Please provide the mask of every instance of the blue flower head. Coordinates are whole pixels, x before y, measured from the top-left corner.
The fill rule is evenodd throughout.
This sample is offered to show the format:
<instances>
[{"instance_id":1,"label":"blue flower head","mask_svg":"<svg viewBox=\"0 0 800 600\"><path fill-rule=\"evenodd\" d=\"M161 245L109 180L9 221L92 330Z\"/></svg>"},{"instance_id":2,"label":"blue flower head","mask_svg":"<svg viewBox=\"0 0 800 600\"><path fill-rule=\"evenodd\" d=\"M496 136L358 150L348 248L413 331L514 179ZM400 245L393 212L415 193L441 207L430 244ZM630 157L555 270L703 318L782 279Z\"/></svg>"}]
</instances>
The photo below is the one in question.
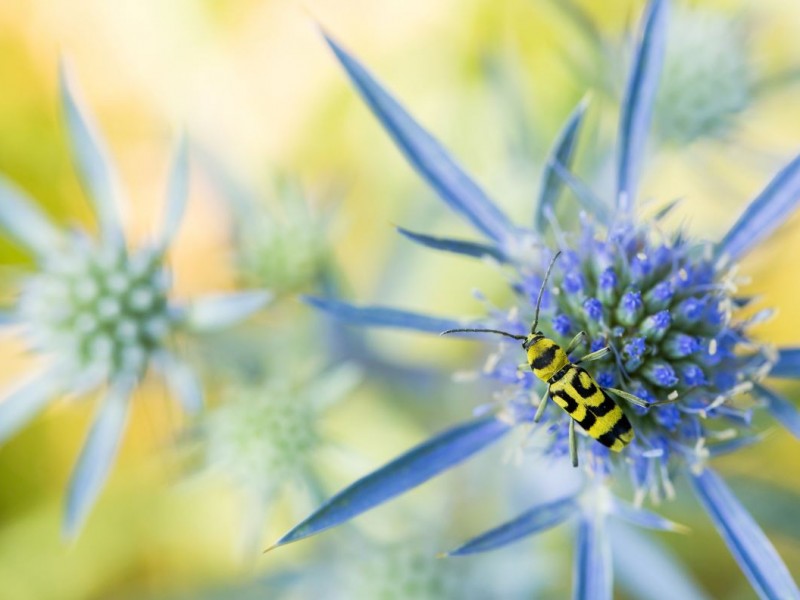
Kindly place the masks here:
<instances>
[{"instance_id":1,"label":"blue flower head","mask_svg":"<svg viewBox=\"0 0 800 600\"><path fill-rule=\"evenodd\" d=\"M169 180L164 224L151 243L133 250L125 241L116 175L103 149L103 144L85 109L79 102L64 67L60 79L61 99L74 160L98 220L100 233L97 239L82 231L62 231L16 185L0 177L0 228L33 255L37 267L25 280L8 320L18 325L30 348L45 360L42 369L15 387L0 403L0 442L7 439L43 410L49 401L64 394L78 395L103 387L105 395L80 455L68 490L64 526L67 536L76 535L110 471L127 419L131 396L150 366L162 373L175 396L188 412L196 412L202 407L202 392L198 376L174 351L171 342L176 336L214 330L236 323L262 307L270 297L264 292L219 294L189 302L176 302L171 296L171 280L165 256L180 224L188 195L188 153L185 141L179 143Z\"/></svg>"},{"instance_id":2,"label":"blue flower head","mask_svg":"<svg viewBox=\"0 0 800 600\"><path fill-rule=\"evenodd\" d=\"M436 333L451 329L502 329L510 333L529 330L536 310L531 295L555 253L545 242L563 187L569 188L587 212L579 231L569 232L568 223L559 223L554 239L568 261L554 269L547 286L551 302L542 305L542 323L568 317L570 333L587 332L577 347L587 354L599 338L611 351L585 367L606 382L617 381L619 403L632 424L636 437L620 452L611 452L591 437L576 433L580 462L587 477L582 491L547 505L536 506L512 520L473 539L449 554L460 555L491 550L573 518L578 521L575 597L611 598L612 582L604 522L609 515L654 529L676 530L678 526L639 506L644 499L674 496L673 477L685 476L754 587L762 597L800 597L797 587L771 544L709 465L709 458L759 439L752 435L748 406L753 398L796 435L800 434L800 416L790 403L760 383L775 362L774 355L749 335L749 323L736 312L741 303L732 275L734 263L769 235L793 211L800 197L800 156L787 165L754 200L719 243L697 242L680 233L665 236L660 221L639 219L635 207L644 151L664 53L668 1L651 0L646 8L621 113L616 170L617 187L612 203L599 200L569 169L586 109L585 101L574 110L555 143L544 172L532 228L517 227L453 159L357 61L331 38L328 42L354 84L409 161L449 207L472 224L485 239L481 241L458 240L402 231L416 242L435 249L475 257L488 257L515 273L514 291L523 290L508 319L469 323L385 308L353 306L334 299L311 298L311 304L353 324L404 328ZM276 546L298 540L339 524L427 480L490 445L516 426L537 427L546 440L544 453L567 467L569 414L551 405L540 424L534 423L530 408L543 402L544 387L530 378L492 377L519 364L523 351L502 337L499 353L486 369L486 374L508 386L496 411L440 433L340 492L277 542ZM774 367L779 375L799 376L800 351L782 351ZM633 480L635 507L613 496L616 479ZM544 332L564 347L569 343L565 327ZM538 252L519 253L520 239L535 239ZM490 333L465 333L491 343ZM603 319L595 319L597 306L594 297L602 304ZM718 388L718 381L736 381L732 387Z\"/></svg>"}]
</instances>

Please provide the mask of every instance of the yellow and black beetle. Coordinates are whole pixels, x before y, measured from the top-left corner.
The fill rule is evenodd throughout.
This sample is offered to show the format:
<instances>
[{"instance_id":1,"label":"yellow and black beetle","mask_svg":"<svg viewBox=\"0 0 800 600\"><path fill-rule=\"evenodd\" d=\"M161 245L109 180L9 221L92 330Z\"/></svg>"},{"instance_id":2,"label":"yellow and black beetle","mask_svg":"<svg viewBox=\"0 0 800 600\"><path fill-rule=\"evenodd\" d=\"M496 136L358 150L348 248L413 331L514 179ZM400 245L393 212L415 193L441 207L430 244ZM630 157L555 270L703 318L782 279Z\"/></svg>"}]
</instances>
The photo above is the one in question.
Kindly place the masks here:
<instances>
[{"instance_id":1,"label":"yellow and black beetle","mask_svg":"<svg viewBox=\"0 0 800 600\"><path fill-rule=\"evenodd\" d=\"M549 397L571 416L569 424L570 455L574 466L578 465L576 440L574 427L576 422L585 430L588 435L613 451L620 452L634 437L634 430L628 418L607 392L638 405L645 407L674 402L674 398L648 403L634 395L619 389L601 387L589 373L579 365L584 362L602 358L610 352L609 346L585 356L573 364L567 356L585 340L587 334L582 331L575 336L565 350L538 330L539 311L544 290L552 268L561 253L559 250L554 256L549 265L537 298L534 322L528 335L517 335L494 329L479 329L471 328L446 330L443 334L459 332L481 332L494 333L523 341L522 348L526 351L528 364L536 377L547 385L533 421L539 422Z\"/></svg>"}]
</instances>

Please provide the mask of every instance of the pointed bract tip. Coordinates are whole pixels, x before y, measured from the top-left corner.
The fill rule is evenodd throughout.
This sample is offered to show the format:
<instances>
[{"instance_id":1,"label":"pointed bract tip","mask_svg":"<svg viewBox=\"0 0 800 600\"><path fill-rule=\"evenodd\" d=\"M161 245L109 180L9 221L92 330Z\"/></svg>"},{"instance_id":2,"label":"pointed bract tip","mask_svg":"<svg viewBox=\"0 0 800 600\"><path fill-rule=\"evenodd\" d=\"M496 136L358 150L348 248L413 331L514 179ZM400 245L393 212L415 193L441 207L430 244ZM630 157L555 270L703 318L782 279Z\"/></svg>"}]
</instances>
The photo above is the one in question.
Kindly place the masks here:
<instances>
[{"instance_id":1,"label":"pointed bract tip","mask_svg":"<svg viewBox=\"0 0 800 600\"><path fill-rule=\"evenodd\" d=\"M688 534L692 531L690 527L673 521L672 526L672 532L681 534L685 535Z\"/></svg>"},{"instance_id":2,"label":"pointed bract tip","mask_svg":"<svg viewBox=\"0 0 800 600\"><path fill-rule=\"evenodd\" d=\"M278 540L264 550L263 549L262 555L266 554L271 552L277 548L283 545L280 540Z\"/></svg>"}]
</instances>

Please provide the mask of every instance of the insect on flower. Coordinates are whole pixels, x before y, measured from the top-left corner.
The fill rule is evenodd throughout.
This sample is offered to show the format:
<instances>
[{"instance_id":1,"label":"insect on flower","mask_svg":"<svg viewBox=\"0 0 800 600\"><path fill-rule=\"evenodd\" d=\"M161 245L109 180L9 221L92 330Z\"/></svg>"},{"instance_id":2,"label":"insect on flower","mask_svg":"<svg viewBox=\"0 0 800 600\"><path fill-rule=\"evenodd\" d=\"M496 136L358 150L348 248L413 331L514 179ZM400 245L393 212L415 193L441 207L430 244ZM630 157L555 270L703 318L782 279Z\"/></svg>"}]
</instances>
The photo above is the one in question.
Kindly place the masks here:
<instances>
[{"instance_id":1,"label":"insect on flower","mask_svg":"<svg viewBox=\"0 0 800 600\"><path fill-rule=\"evenodd\" d=\"M442 335L459 332L493 333L523 341L522 348L526 351L528 364L536 377L548 385L538 407L533 422L540 422L549 397L572 417L569 423L569 441L570 455L573 466L578 467L577 440L575 436L575 422L579 424L588 435L613 451L620 452L634 437L634 431L628 418L607 392L644 408L655 405L673 402L674 398L649 403L634 395L619 389L600 386L592 376L579 364L603 358L612 351L608 345L584 356L575 362L570 361L569 356L587 337L586 331L580 331L565 349L539 331L538 327L541 302L552 267L560 255L560 250L552 257L537 297L534 321L529 335L518 335L494 329L472 328L457 328L444 331Z\"/></svg>"},{"instance_id":2,"label":"insect on flower","mask_svg":"<svg viewBox=\"0 0 800 600\"><path fill-rule=\"evenodd\" d=\"M643 507L644 501L675 497L674 477L685 477L760 598L800 598L800 591L776 549L710 465L712 459L762 440L752 418L755 411L767 412L800 438L800 412L790 401L761 383L767 376L800 378L800 348L783 348L776 353L754 337L750 328L757 318L746 318L740 309L753 301L739 290L735 263L779 227L800 203L800 156L781 169L719 241L694 240L683 232L665 233L662 218L674 205L647 219L636 210L638 187L665 46L669 0L648 1L620 114L615 193L609 201L600 198L569 169L586 108L583 102L571 113L553 147L543 175L532 227L516 226L454 159L355 58L330 37L327 41L351 80L411 164L449 207L469 221L485 239L477 241L440 237L400 229L401 235L428 248L483 260L490 266L509 269L514 302L506 311L491 307L484 319L464 321L378 306L356 306L334 298L309 298L309 303L350 324L437 333L452 329L492 329L525 338L537 304L552 325L553 341L568 349L570 337L584 329L590 336L584 343L589 354L610 346L613 353L598 360L593 379L599 387L619 386L648 403L625 414L637 433L620 454L589 437L577 441L583 468L582 486L552 502L536 505L446 554L451 557L494 550L571 520L576 521L574 598L613 598L613 574L607 523L611 517L656 530L675 531L680 527ZM480 373L502 387L494 414L485 413L437 434L341 490L275 543L274 547L294 542L341 524L433 478L493 444L516 426L530 431L542 382L535 371L519 372L517 352L501 342ZM544 443L533 449L537 460L556 462L567 456L571 418L563 411L550 411L535 430ZM561 227L554 207L566 185L586 209L570 230ZM544 292L541 274L553 259L546 238L552 237L563 256ZM626 479L633 486L633 505L618 499L616 493L627 494ZM654 579L663 575L654 565L636 565ZM676 397L667 407L656 404Z\"/></svg>"}]
</instances>

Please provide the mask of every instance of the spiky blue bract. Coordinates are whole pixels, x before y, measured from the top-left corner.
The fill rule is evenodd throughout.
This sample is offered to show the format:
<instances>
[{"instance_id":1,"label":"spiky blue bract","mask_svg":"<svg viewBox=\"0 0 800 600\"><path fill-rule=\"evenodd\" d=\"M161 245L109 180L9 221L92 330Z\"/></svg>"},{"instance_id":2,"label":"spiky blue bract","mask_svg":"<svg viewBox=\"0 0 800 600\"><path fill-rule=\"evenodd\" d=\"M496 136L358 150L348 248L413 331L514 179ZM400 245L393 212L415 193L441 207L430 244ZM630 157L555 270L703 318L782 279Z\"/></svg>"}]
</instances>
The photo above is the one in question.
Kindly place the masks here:
<instances>
[{"instance_id":1,"label":"spiky blue bract","mask_svg":"<svg viewBox=\"0 0 800 600\"><path fill-rule=\"evenodd\" d=\"M576 514L578 507L575 497L567 497L546 504L535 506L512 520L501 525L468 541L454 550L448 552L446 556L458 556L489 551L502 547L534 534L557 526Z\"/></svg>"},{"instance_id":2,"label":"spiky blue bract","mask_svg":"<svg viewBox=\"0 0 800 600\"><path fill-rule=\"evenodd\" d=\"M203 408L204 398L202 386L196 373L189 365L170 352L162 351L154 356L154 365L165 379L170 391L178 400L188 415L197 413Z\"/></svg>"},{"instance_id":3,"label":"spiky blue bract","mask_svg":"<svg viewBox=\"0 0 800 600\"><path fill-rule=\"evenodd\" d=\"M548 165L553 173L559 177L563 182L572 192L585 211L589 214L594 215L597 220L602 223L608 223L610 219L610 211L606 203L597 196L586 183L561 164L557 162L553 162Z\"/></svg>"},{"instance_id":4,"label":"spiky blue bract","mask_svg":"<svg viewBox=\"0 0 800 600\"><path fill-rule=\"evenodd\" d=\"M789 600L800 598L800 593L790 573L773 546L761 529L716 473L705 467L699 474L689 472L689 478L696 496L707 512L749 581L761 598L768 600L780 599Z\"/></svg>"},{"instance_id":5,"label":"spiky blue bract","mask_svg":"<svg viewBox=\"0 0 800 600\"><path fill-rule=\"evenodd\" d=\"M476 182L459 166L442 145L413 119L396 99L381 86L364 66L329 36L323 32L327 42L368 105L381 122L410 163L452 209L472 223L476 228L501 245L514 235L515 230L505 215L489 198Z\"/></svg>"},{"instance_id":6,"label":"spiky blue bract","mask_svg":"<svg viewBox=\"0 0 800 600\"><path fill-rule=\"evenodd\" d=\"M112 244L122 245L124 238L121 222L119 188L117 177L97 128L76 93L68 67L62 59L59 70L59 79L62 107L67 127L73 157L85 189L95 211L104 240Z\"/></svg>"},{"instance_id":7,"label":"spiky blue bract","mask_svg":"<svg viewBox=\"0 0 800 600\"><path fill-rule=\"evenodd\" d=\"M754 389L759 397L766 402L766 407L770 414L789 431L796 437L800 439L800 411L794 404L784 397L762 385L756 384Z\"/></svg>"},{"instance_id":8,"label":"spiky blue bract","mask_svg":"<svg viewBox=\"0 0 800 600\"><path fill-rule=\"evenodd\" d=\"M76 535L105 482L117 454L127 418L131 393L136 384L132 378L111 383L108 393L102 400L94 422L82 449L69 485L64 518L64 535L71 539Z\"/></svg>"},{"instance_id":9,"label":"spiky blue bract","mask_svg":"<svg viewBox=\"0 0 800 600\"><path fill-rule=\"evenodd\" d=\"M3 177L0 177L0 227L4 230L17 242L40 258L51 252L61 237L61 232L54 227L47 216L40 211L32 199L17 186Z\"/></svg>"},{"instance_id":10,"label":"spiky blue bract","mask_svg":"<svg viewBox=\"0 0 800 600\"><path fill-rule=\"evenodd\" d=\"M432 249L468 256L475 258L483 258L488 257L500 262L505 262L507 259L501 250L494 246L478 243L476 242L431 236L414 232L401 227L397 227L398 233L411 240L419 244Z\"/></svg>"},{"instance_id":11,"label":"spiky blue bract","mask_svg":"<svg viewBox=\"0 0 800 600\"><path fill-rule=\"evenodd\" d=\"M378 505L423 483L442 472L456 465L480 450L498 440L510 430L511 424L492 416L471 421L447 430L431 438L342 490L279 540L274 546L279 546L305 538L341 524Z\"/></svg>"},{"instance_id":12,"label":"spiky blue bract","mask_svg":"<svg viewBox=\"0 0 800 600\"><path fill-rule=\"evenodd\" d=\"M175 150L167 190L164 218L162 228L157 243L158 247L165 248L171 244L182 222L188 197L189 171L187 142L186 137L182 135Z\"/></svg>"},{"instance_id":13,"label":"spiky blue bract","mask_svg":"<svg viewBox=\"0 0 800 600\"><path fill-rule=\"evenodd\" d=\"M4 442L29 422L44 409L48 402L61 391L54 369L45 370L35 374L17 385L14 389L3 395L0 401L0 443Z\"/></svg>"},{"instance_id":14,"label":"spiky blue bract","mask_svg":"<svg viewBox=\"0 0 800 600\"><path fill-rule=\"evenodd\" d=\"M716 250L717 256L731 260L739 259L760 242L766 238L792 214L800 201L800 155L798 155L774 177L766 187L749 205L718 245Z\"/></svg>"},{"instance_id":15,"label":"spiky blue bract","mask_svg":"<svg viewBox=\"0 0 800 600\"><path fill-rule=\"evenodd\" d=\"M642 600L710 600L710 596L703 591L687 571L663 544L654 536L618 522L609 523L614 566L618 581L630 597Z\"/></svg>"},{"instance_id":16,"label":"spiky blue bract","mask_svg":"<svg viewBox=\"0 0 800 600\"><path fill-rule=\"evenodd\" d=\"M612 599L613 581L610 541L605 531L606 523L603 514L599 512L594 514L582 514L579 522L573 573L573 600L608 600Z\"/></svg>"},{"instance_id":17,"label":"spiky blue bract","mask_svg":"<svg viewBox=\"0 0 800 600\"><path fill-rule=\"evenodd\" d=\"M646 142L665 51L666 37L668 0L651 0L647 6L642 25L640 38L623 102L618 141L617 188L617 206L622 213L630 213L635 203L637 188L646 147Z\"/></svg>"},{"instance_id":18,"label":"spiky blue bract","mask_svg":"<svg viewBox=\"0 0 800 600\"><path fill-rule=\"evenodd\" d=\"M772 377L792 379L800 378L800 348L780 348L777 361L772 367L769 374Z\"/></svg>"},{"instance_id":19,"label":"spiky blue bract","mask_svg":"<svg viewBox=\"0 0 800 600\"><path fill-rule=\"evenodd\" d=\"M543 173L542 182L534 214L534 230L540 233L545 231L547 223L546 214L552 210L563 189L563 179L555 169L555 165L563 166L568 171L571 167L579 135L588 104L588 98L584 98L572 112L559 135L552 149Z\"/></svg>"},{"instance_id":20,"label":"spiky blue bract","mask_svg":"<svg viewBox=\"0 0 800 600\"><path fill-rule=\"evenodd\" d=\"M611 504L611 514L636 526L656 530L676 532L684 532L688 531L687 527L669 520L657 514L639 507L635 507L614 497Z\"/></svg>"},{"instance_id":21,"label":"spiky blue bract","mask_svg":"<svg viewBox=\"0 0 800 600\"><path fill-rule=\"evenodd\" d=\"M304 296L303 300L312 306L329 314L339 320L349 324L355 325L386 328L406 329L438 334L446 330L464 326L461 322L453 319L433 317L413 312L375 306L358 306L334 299Z\"/></svg>"},{"instance_id":22,"label":"spiky blue bract","mask_svg":"<svg viewBox=\"0 0 800 600\"><path fill-rule=\"evenodd\" d=\"M258 291L251 291L210 294L192 301L178 311L186 326L197 332L213 331L231 326L249 317L269 303L273 295L269 292L260 290Z\"/></svg>"}]
</instances>

